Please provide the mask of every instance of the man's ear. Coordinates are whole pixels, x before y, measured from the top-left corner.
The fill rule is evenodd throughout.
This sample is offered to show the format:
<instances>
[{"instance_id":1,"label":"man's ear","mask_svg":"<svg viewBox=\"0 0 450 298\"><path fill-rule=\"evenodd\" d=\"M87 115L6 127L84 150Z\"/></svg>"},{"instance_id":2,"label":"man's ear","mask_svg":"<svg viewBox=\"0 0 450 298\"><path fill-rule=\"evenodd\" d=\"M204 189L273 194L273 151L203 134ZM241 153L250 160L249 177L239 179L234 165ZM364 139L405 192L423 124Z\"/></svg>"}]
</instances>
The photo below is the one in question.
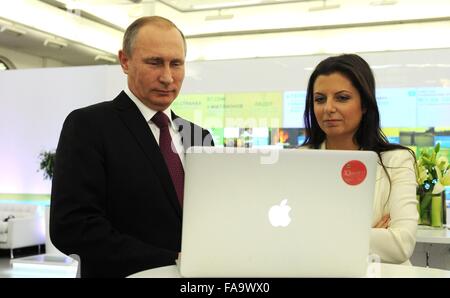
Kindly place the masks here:
<instances>
[{"instance_id":1,"label":"man's ear","mask_svg":"<svg viewBox=\"0 0 450 298\"><path fill-rule=\"evenodd\" d=\"M118 56L122 69L125 74L128 74L128 62L129 60L127 56L123 50L119 50Z\"/></svg>"}]
</instances>

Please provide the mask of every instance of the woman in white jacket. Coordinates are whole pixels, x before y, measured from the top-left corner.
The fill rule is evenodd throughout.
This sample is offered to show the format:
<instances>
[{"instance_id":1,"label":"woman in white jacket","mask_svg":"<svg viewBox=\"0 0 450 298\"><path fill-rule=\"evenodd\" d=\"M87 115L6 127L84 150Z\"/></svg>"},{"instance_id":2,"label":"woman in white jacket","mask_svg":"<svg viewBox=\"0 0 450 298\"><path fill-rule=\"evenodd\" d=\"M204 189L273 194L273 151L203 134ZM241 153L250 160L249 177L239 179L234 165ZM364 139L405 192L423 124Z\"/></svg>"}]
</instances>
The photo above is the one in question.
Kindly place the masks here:
<instances>
[{"instance_id":1,"label":"woman in white jacket","mask_svg":"<svg viewBox=\"0 0 450 298\"><path fill-rule=\"evenodd\" d=\"M408 263L415 246L416 233L418 216L416 194L415 153L408 148L397 144L390 144L381 130L379 113L375 95L375 80L369 65L360 56L353 54L345 54L325 59L320 62L310 77L307 90L304 118L305 128L305 142L301 145L313 149L356 150L365 150L377 152L379 161L373 210L372 228L370 240L370 252L379 256L383 262L394 263Z\"/></svg>"}]
</instances>

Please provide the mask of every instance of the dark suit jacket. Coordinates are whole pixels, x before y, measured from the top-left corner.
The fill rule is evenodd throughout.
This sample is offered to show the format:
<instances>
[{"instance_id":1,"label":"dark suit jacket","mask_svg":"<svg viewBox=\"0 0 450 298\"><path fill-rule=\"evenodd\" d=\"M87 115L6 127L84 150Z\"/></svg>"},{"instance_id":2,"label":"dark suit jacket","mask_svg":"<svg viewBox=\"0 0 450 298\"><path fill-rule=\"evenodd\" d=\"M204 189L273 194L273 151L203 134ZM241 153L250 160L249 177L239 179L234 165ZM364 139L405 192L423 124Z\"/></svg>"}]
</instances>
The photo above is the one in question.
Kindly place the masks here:
<instances>
[{"instance_id":1,"label":"dark suit jacket","mask_svg":"<svg viewBox=\"0 0 450 298\"><path fill-rule=\"evenodd\" d=\"M150 268L174 264L181 245L182 211L177 199L176 193L158 145L146 121L136 106L125 93L121 92L113 101L101 103L73 111L66 119L61 133L56 154L51 197L50 230L51 240L56 247L66 254L77 254L81 260L81 277L121 277ZM213 145L212 138L208 131L173 114L173 119L179 126L184 148L192 146Z\"/></svg>"}]
</instances>

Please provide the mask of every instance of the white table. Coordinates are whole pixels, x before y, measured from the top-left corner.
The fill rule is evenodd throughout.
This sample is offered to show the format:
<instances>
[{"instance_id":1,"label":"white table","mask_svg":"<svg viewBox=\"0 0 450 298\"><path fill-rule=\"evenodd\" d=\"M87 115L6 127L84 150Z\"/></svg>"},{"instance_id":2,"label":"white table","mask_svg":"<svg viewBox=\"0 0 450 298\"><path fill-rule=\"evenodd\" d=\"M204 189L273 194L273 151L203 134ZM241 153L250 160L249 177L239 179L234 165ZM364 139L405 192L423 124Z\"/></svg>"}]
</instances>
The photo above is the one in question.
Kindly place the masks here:
<instances>
[{"instance_id":1,"label":"white table","mask_svg":"<svg viewBox=\"0 0 450 298\"><path fill-rule=\"evenodd\" d=\"M429 268L410 266L387 264L371 264L371 266L380 266L378 267L370 267L369 270L371 272L368 277L375 277L390 278L399 277L422 278L450 278L450 271ZM168 266L147 270L130 275L129 278L181 278L177 265Z\"/></svg>"},{"instance_id":2,"label":"white table","mask_svg":"<svg viewBox=\"0 0 450 298\"><path fill-rule=\"evenodd\" d=\"M450 231L448 228L440 229L430 227L422 226L418 226L417 232L416 235L416 242L421 243L433 243L446 244L450 244Z\"/></svg>"},{"instance_id":3,"label":"white table","mask_svg":"<svg viewBox=\"0 0 450 298\"><path fill-rule=\"evenodd\" d=\"M447 228L441 229L425 226L418 226L416 237L416 246L413 254L410 259L413 264L426 267L428 264L430 267L448 270L450 269L450 256L449 252L450 244L450 232Z\"/></svg>"}]
</instances>

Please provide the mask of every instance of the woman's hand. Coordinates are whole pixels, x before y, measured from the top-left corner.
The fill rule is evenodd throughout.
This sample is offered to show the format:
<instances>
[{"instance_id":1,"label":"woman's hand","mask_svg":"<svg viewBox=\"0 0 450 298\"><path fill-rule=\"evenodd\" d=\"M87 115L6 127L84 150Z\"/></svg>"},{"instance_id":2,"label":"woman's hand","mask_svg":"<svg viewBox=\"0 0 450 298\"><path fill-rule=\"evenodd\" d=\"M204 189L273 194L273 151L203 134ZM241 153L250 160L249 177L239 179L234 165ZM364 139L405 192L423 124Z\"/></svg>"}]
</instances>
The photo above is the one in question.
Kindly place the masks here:
<instances>
[{"instance_id":1,"label":"woman's hand","mask_svg":"<svg viewBox=\"0 0 450 298\"><path fill-rule=\"evenodd\" d=\"M389 214L385 214L378 223L373 226L373 228L382 228L387 229L389 227L390 223L390 216Z\"/></svg>"}]
</instances>

